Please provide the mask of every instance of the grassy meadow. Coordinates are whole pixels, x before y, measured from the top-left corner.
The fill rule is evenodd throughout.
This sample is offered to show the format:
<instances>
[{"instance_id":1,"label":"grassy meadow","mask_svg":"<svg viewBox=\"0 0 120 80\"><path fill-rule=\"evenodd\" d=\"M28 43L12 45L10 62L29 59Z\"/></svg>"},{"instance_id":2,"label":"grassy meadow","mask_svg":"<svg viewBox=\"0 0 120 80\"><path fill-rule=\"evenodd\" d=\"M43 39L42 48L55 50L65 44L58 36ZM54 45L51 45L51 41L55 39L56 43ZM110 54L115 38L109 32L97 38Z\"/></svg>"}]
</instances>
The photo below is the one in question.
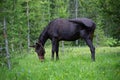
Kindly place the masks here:
<instances>
[{"instance_id":1,"label":"grassy meadow","mask_svg":"<svg viewBox=\"0 0 120 80\"><path fill-rule=\"evenodd\" d=\"M6 69L8 68L4 66L0 66L0 80L120 80L120 47L97 47L96 50L96 62L92 62L90 56L90 52L88 47L65 47L64 54L61 49L60 47L60 51L59 54L60 60L58 61L51 61L51 49L50 47L46 47L46 51L45 58L46 58L44 62L41 62L39 61L37 56L33 49L32 48L31 54L26 54L28 53L24 51L24 52L11 58L12 65L12 69L10 70Z\"/></svg>"}]
</instances>

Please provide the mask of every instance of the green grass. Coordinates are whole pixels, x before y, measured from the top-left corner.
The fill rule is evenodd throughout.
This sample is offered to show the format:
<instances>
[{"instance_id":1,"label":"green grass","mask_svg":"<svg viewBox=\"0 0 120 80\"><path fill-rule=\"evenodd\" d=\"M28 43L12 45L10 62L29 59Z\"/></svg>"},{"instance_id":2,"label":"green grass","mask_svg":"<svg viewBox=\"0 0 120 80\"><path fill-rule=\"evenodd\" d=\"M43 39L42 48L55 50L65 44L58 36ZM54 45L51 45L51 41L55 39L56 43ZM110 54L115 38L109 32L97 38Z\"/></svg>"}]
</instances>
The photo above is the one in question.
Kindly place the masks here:
<instances>
[{"instance_id":1,"label":"green grass","mask_svg":"<svg viewBox=\"0 0 120 80\"><path fill-rule=\"evenodd\" d=\"M111 47L113 48L107 47L100 47L96 48L96 62L92 62L90 56L90 52L88 47L66 47L64 51L64 53L62 53L61 48L59 54L60 60L58 61L51 61L51 48L49 47L46 48L45 62L41 62L39 61L37 56L34 51L31 51L31 54L24 54L21 56L16 56L11 59L12 63L12 69L10 70L7 69L7 67L4 67L0 66L0 80L120 80L120 47Z\"/></svg>"}]
</instances>

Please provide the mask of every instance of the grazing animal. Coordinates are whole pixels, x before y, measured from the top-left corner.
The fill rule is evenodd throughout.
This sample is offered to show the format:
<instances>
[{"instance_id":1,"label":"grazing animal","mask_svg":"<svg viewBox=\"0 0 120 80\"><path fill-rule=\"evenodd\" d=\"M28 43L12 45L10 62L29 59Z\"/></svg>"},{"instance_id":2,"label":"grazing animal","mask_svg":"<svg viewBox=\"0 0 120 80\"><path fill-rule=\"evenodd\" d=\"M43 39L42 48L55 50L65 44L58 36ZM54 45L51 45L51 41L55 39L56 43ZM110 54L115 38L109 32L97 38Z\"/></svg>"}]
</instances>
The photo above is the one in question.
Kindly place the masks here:
<instances>
[{"instance_id":1,"label":"grazing animal","mask_svg":"<svg viewBox=\"0 0 120 80\"><path fill-rule=\"evenodd\" d=\"M76 40L80 38L83 38L88 46L89 46L91 53L91 58L94 62L95 60L95 47L94 47L92 42L93 40L94 31L96 27L95 23L90 19L86 18L78 18L74 19L56 19L50 22L40 35L38 41L35 45L34 45L30 47L34 47L36 52L37 52L38 56L40 60L44 60L44 53L45 55L44 45L49 38L52 42L52 59L54 59L54 54L56 51L56 58L58 61L59 57L59 53L58 55L59 49L59 41L63 40L66 41L72 41Z\"/></svg>"}]
</instances>

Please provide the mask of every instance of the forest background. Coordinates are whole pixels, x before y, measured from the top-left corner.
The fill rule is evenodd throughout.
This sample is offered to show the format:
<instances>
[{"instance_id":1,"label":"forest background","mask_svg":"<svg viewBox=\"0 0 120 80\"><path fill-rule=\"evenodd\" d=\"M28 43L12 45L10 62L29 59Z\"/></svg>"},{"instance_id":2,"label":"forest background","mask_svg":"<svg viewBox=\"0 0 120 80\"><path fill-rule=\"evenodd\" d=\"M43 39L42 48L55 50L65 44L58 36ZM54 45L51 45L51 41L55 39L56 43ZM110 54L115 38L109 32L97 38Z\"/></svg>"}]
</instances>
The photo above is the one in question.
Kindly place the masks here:
<instances>
[{"instance_id":1,"label":"forest background","mask_svg":"<svg viewBox=\"0 0 120 80\"><path fill-rule=\"evenodd\" d=\"M2 65L4 61L3 58L7 57L6 56L6 47L8 51L9 49L9 54L7 54L8 56L17 51L21 52L24 50L30 50L29 46L36 43L37 41L39 36L42 31L47 25L51 20L58 18L63 18L67 19L76 18L86 17L91 19L95 22L97 27L95 31L94 40L94 45L97 46L109 46L111 47L120 46L120 9L119 11L120 4L120 0L0 0L0 57L1 59L0 64ZM80 46L84 46L85 44L81 39L80 40L72 42L64 42L64 45ZM49 40L46 45L51 45L51 43Z\"/></svg>"}]
</instances>

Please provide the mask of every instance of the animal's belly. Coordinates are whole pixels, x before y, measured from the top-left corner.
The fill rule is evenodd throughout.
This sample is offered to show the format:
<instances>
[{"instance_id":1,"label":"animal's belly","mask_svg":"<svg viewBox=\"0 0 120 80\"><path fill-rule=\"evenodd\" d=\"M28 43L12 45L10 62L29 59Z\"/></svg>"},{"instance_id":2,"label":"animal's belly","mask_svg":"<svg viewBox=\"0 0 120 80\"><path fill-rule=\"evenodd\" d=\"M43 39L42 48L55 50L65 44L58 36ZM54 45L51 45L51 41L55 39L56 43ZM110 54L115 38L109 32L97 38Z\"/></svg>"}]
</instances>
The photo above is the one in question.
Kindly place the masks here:
<instances>
[{"instance_id":1,"label":"animal's belly","mask_svg":"<svg viewBox=\"0 0 120 80\"><path fill-rule=\"evenodd\" d=\"M79 33L77 33L70 35L71 34L66 34L60 35L59 40L72 41L79 39L80 37Z\"/></svg>"}]
</instances>

